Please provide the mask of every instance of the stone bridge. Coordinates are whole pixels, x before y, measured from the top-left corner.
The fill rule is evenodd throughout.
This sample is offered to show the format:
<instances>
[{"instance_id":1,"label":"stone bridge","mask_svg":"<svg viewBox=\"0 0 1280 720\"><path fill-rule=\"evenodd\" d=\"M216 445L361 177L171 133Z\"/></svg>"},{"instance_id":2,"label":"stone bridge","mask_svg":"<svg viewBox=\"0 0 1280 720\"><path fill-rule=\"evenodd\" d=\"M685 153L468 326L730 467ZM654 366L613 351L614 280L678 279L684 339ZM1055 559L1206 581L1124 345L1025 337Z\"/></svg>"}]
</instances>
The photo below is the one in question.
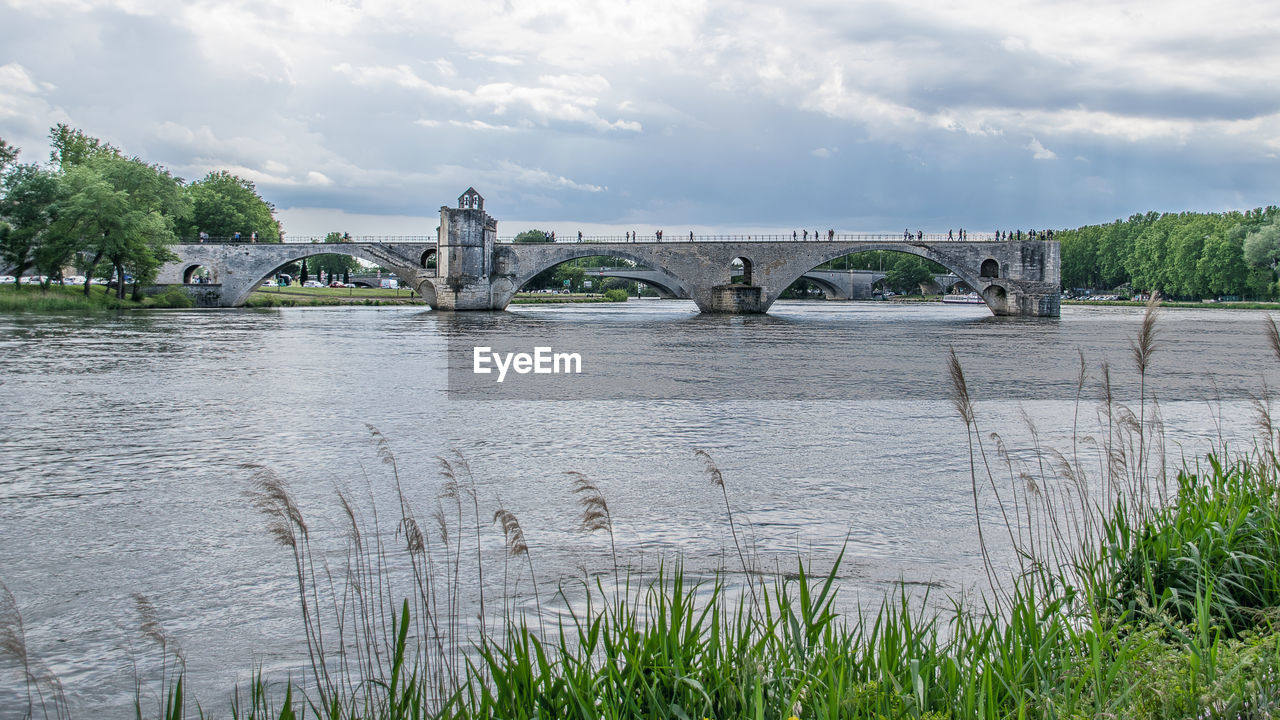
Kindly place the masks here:
<instances>
[{"instance_id":1,"label":"stone bridge","mask_svg":"<svg viewBox=\"0 0 1280 720\"><path fill-rule=\"evenodd\" d=\"M871 270L815 270L802 274L801 279L812 281L829 300L861 300L870 299L874 296L876 283L885 278L888 273ZM593 278L615 278L645 283L657 291L660 297L689 299L690 295L673 276L665 272L639 267L589 267L584 269L586 276ZM963 281L955 274L933 275L929 283L935 291L940 291Z\"/></svg>"},{"instance_id":2,"label":"stone bridge","mask_svg":"<svg viewBox=\"0 0 1280 720\"><path fill-rule=\"evenodd\" d=\"M404 286L414 289L434 308L442 310L504 310L517 291L539 273L569 260L597 256L618 257L662 274L657 281L644 280L673 294L689 296L703 313L765 313L787 287L822 264L847 254L877 250L910 253L940 264L977 291L995 315L1059 316L1060 256L1057 242L1041 240L1002 242L907 240L890 237L832 238L818 242L704 239L636 242L498 243L495 220L483 210L484 200L471 188L459 198L458 208L442 207L436 242L357 242L328 244L202 243L171 246L178 259L161 268L158 284L185 284L201 305L236 306L243 304L251 292L282 266L316 254L343 253L374 263L393 272ZM209 273L208 284L189 285L194 273L202 267Z\"/></svg>"}]
</instances>

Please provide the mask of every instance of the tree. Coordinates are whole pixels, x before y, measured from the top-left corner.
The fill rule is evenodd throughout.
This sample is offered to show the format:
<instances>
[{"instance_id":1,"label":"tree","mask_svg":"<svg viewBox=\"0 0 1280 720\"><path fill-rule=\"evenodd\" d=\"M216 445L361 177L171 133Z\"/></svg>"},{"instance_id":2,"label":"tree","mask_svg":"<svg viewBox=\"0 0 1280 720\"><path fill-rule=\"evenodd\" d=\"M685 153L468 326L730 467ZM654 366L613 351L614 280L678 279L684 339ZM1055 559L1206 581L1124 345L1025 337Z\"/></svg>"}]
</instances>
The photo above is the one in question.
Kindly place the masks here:
<instances>
[{"instance_id":1,"label":"tree","mask_svg":"<svg viewBox=\"0 0 1280 720\"><path fill-rule=\"evenodd\" d=\"M1275 268L1280 258L1280 226L1273 223L1260 227L1246 236L1243 242L1243 258L1250 266Z\"/></svg>"},{"instance_id":2,"label":"tree","mask_svg":"<svg viewBox=\"0 0 1280 720\"><path fill-rule=\"evenodd\" d=\"M549 233L535 229L531 229L522 232L516 235L513 242L518 243L539 243L550 242Z\"/></svg>"},{"instance_id":3,"label":"tree","mask_svg":"<svg viewBox=\"0 0 1280 720\"><path fill-rule=\"evenodd\" d=\"M332 280L353 270L357 270L362 266L355 258L348 255L335 253L331 254L316 255L309 258L311 271L318 277L322 271ZM346 233L331 232L325 237L324 243L340 243L349 241L349 237Z\"/></svg>"},{"instance_id":4,"label":"tree","mask_svg":"<svg viewBox=\"0 0 1280 720\"><path fill-rule=\"evenodd\" d=\"M580 290L585 277L585 271L580 267L567 263L555 267L554 280L555 287L565 287L566 280L571 291L576 292Z\"/></svg>"},{"instance_id":5,"label":"tree","mask_svg":"<svg viewBox=\"0 0 1280 720\"><path fill-rule=\"evenodd\" d=\"M14 266L13 273L17 279L36 258L37 251L48 239L48 231L56 213L55 204L59 199L61 188L59 176L32 164L19 164L9 169L0 183L4 195L0 199L0 217L5 223L0 232L0 256L6 264Z\"/></svg>"},{"instance_id":6,"label":"tree","mask_svg":"<svg viewBox=\"0 0 1280 720\"><path fill-rule=\"evenodd\" d=\"M8 167L15 162L20 151L18 148L10 145L2 138L0 138L0 173L3 173Z\"/></svg>"},{"instance_id":7,"label":"tree","mask_svg":"<svg viewBox=\"0 0 1280 720\"><path fill-rule=\"evenodd\" d=\"M1243 260L1242 243L1220 234L1214 234L1205 239L1204 247L1197 268L1207 290L1214 295L1242 295L1247 279L1247 269Z\"/></svg>"},{"instance_id":8,"label":"tree","mask_svg":"<svg viewBox=\"0 0 1280 720\"><path fill-rule=\"evenodd\" d=\"M190 206L180 182L161 167L116 155L106 155L72 166L64 175L65 190L59 205L61 212L53 230L73 251L84 250L92 254L91 266L95 267L102 259L109 261L117 278L117 296L123 298L126 270L133 274L135 298L139 295L141 286L152 281L160 266L173 256L165 246L175 241L174 227L189 216ZM89 282L86 278L85 293L89 293Z\"/></svg>"},{"instance_id":9,"label":"tree","mask_svg":"<svg viewBox=\"0 0 1280 720\"><path fill-rule=\"evenodd\" d=\"M240 178L225 171L215 171L187 187L187 193L192 205L192 213L190 223L180 228L183 234L193 236L203 231L213 236L231 237L238 232L247 240L256 231L258 242L280 242L280 226L274 215L274 206L262 199L251 181Z\"/></svg>"},{"instance_id":10,"label":"tree","mask_svg":"<svg viewBox=\"0 0 1280 720\"><path fill-rule=\"evenodd\" d=\"M889 287L896 292L908 294L912 292L920 292L920 285L931 280L933 274L924 260L912 255L905 255L895 261L893 266L886 275L885 280Z\"/></svg>"},{"instance_id":11,"label":"tree","mask_svg":"<svg viewBox=\"0 0 1280 720\"><path fill-rule=\"evenodd\" d=\"M99 158L121 157L120 150L111 145L71 127L65 124L59 123L50 130L51 151L49 160L62 171L66 171L74 167Z\"/></svg>"},{"instance_id":12,"label":"tree","mask_svg":"<svg viewBox=\"0 0 1280 720\"><path fill-rule=\"evenodd\" d=\"M1169 256L1168 261L1169 293L1196 300L1203 297L1209 292L1199 265L1207 239L1214 236L1218 230L1215 216L1202 214L1186 213L1176 217L1176 225L1171 229L1169 237Z\"/></svg>"}]
</instances>

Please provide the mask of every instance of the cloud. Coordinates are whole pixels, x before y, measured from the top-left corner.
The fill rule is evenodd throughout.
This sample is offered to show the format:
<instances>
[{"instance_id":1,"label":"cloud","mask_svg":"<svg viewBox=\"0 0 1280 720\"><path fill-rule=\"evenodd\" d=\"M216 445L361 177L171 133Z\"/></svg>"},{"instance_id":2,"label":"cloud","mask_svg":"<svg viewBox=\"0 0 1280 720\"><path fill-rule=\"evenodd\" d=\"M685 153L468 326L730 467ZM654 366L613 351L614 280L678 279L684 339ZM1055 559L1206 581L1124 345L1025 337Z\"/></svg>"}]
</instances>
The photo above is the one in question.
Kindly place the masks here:
<instances>
[{"instance_id":1,"label":"cloud","mask_svg":"<svg viewBox=\"0 0 1280 720\"><path fill-rule=\"evenodd\" d=\"M1057 157L1056 153L1045 148L1037 139L1033 137L1026 147L1032 152L1034 160L1051 160Z\"/></svg>"},{"instance_id":2,"label":"cloud","mask_svg":"<svg viewBox=\"0 0 1280 720\"><path fill-rule=\"evenodd\" d=\"M526 168L504 160L499 166L499 170L504 174L509 176L517 185L540 188L567 189L592 193L599 193L606 192L609 188L602 186L575 182L563 176L554 174L543 170Z\"/></svg>"},{"instance_id":3,"label":"cloud","mask_svg":"<svg viewBox=\"0 0 1280 720\"><path fill-rule=\"evenodd\" d=\"M333 70L358 85L375 86L389 84L455 103L465 109L501 116L511 112L524 112L541 124L566 122L585 125L600 131L620 130L638 132L642 129L639 122L627 120L607 121L594 111L600 96L610 90L609 82L601 75L543 75L537 78L537 85L520 85L510 82L487 83L470 90L449 87L424 80L409 65L356 67L344 62L334 66Z\"/></svg>"},{"instance_id":4,"label":"cloud","mask_svg":"<svg viewBox=\"0 0 1280 720\"><path fill-rule=\"evenodd\" d=\"M354 213L416 215L476 184L499 214L518 217L639 218L697 224L809 221L814 208L872 229L937 222L953 226L1019 222L1044 227L1046 215L1087 222L1150 208L1210 208L1226 203L1273 204L1280 181L1280 89L1273 80L1280 63L1280 16L1268 2L1172 0L1159 8L1134 1L1064 5L1046 0L986 0L939 4L925 0L797 0L784 6L763 0L660 0L638 5L574 0L445 2L441 0L192 0L3 0L5 22L0 25L0 136L24 146L24 158L39 158L49 125L64 121L192 178L216 168L242 173L281 206L332 207ZM1050 193L1035 160L1083 157L1089 162L1061 163ZM1096 192L1099 176L1109 178L1106 197Z\"/></svg>"}]
</instances>

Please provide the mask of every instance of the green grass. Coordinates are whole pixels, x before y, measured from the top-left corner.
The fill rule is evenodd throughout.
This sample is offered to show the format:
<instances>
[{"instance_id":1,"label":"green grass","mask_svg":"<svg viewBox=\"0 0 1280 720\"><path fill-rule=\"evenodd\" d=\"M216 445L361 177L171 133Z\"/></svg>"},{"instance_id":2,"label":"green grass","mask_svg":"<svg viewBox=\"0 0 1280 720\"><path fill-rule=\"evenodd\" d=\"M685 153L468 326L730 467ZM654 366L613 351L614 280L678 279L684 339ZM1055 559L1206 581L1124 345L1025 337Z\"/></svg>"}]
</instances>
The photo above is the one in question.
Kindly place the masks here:
<instances>
[{"instance_id":1,"label":"green grass","mask_svg":"<svg viewBox=\"0 0 1280 720\"><path fill-rule=\"evenodd\" d=\"M295 286L287 287L260 287L252 293L245 303L246 307L292 307L315 306L360 305L425 304L421 297L407 289L363 288L306 288Z\"/></svg>"},{"instance_id":2,"label":"green grass","mask_svg":"<svg viewBox=\"0 0 1280 720\"><path fill-rule=\"evenodd\" d=\"M16 287L8 282L0 286L0 312L42 312L97 311L132 309L175 308L191 307L192 303L180 290L167 292L153 297L146 297L136 302L130 299L130 288L126 288L126 297L121 300L114 297L114 290L101 285L91 285L89 297L84 296L82 285L68 286L52 285L46 290L38 286L25 285Z\"/></svg>"}]
</instances>

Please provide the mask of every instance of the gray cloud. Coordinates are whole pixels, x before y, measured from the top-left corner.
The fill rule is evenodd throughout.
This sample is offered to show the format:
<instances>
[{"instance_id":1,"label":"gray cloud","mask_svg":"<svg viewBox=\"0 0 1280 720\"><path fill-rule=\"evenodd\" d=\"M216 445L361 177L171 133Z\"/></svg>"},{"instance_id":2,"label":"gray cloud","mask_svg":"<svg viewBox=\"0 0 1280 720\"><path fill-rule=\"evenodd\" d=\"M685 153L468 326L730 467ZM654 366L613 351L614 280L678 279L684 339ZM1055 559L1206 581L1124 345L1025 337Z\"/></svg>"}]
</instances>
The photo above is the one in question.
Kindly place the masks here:
<instances>
[{"instance_id":1,"label":"gray cloud","mask_svg":"<svg viewBox=\"0 0 1280 720\"><path fill-rule=\"evenodd\" d=\"M880 229L961 226L980 228L1076 225L1150 209L1221 209L1274 203L1280 165L1280 51L1269 41L1280 22L1270 4L1225 3L1206 10L1189 1L1150 15L1145 5L977 4L941 7L919 0L891 4L816 0L791 4L657 2L638 7L560 0L514 6L391 3L321 4L290 0L171 3L160 0L0 0L0 136L24 146L26 160L43 159L48 125L65 121L192 178L221 167L251 179L279 207L330 208L360 215L430 215L470 184L482 190L496 215L551 221Z\"/></svg>"}]
</instances>

